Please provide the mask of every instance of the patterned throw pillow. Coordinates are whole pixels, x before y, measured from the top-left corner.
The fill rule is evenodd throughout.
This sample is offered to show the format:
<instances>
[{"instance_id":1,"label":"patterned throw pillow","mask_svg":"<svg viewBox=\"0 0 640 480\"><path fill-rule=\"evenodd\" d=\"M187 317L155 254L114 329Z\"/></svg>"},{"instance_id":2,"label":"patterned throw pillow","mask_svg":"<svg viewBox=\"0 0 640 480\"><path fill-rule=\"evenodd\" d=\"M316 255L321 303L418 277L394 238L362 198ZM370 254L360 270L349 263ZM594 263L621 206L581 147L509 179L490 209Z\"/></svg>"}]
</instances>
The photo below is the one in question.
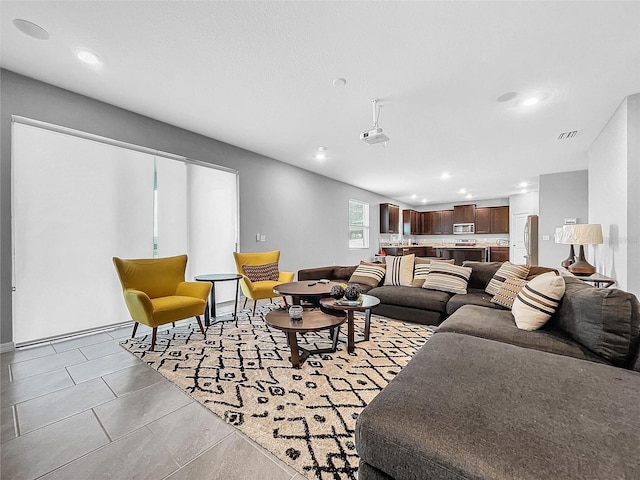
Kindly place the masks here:
<instances>
[{"instance_id":1,"label":"patterned throw pillow","mask_svg":"<svg viewBox=\"0 0 640 480\"><path fill-rule=\"evenodd\" d=\"M439 260L428 258L416 257L415 260L414 271L414 275L412 283L412 286L417 287L422 287L423 284L429 271L430 265L432 261L441 261L446 263L455 264L455 259L445 260Z\"/></svg>"},{"instance_id":2,"label":"patterned throw pillow","mask_svg":"<svg viewBox=\"0 0 640 480\"><path fill-rule=\"evenodd\" d=\"M431 263L430 269L422 288L437 290L453 293L466 294L468 281L471 275L472 269L468 267L463 267L448 263L436 261Z\"/></svg>"},{"instance_id":3,"label":"patterned throw pillow","mask_svg":"<svg viewBox=\"0 0 640 480\"><path fill-rule=\"evenodd\" d=\"M384 277L386 268L384 264L371 263L360 261L360 263L349 279L348 283L358 283L371 286L376 287Z\"/></svg>"},{"instance_id":4,"label":"patterned throw pillow","mask_svg":"<svg viewBox=\"0 0 640 480\"><path fill-rule=\"evenodd\" d=\"M535 277L527 283L517 295L512 307L512 313L518 328L529 331L538 329L544 325L551 317L557 308L564 294L565 288L565 283L562 277L552 272Z\"/></svg>"},{"instance_id":5,"label":"patterned throw pillow","mask_svg":"<svg viewBox=\"0 0 640 480\"><path fill-rule=\"evenodd\" d=\"M499 291L495 294L491 300L491 302L511 309L514 301L517 295L520 291L528 282L522 279L508 278L501 284Z\"/></svg>"},{"instance_id":6,"label":"patterned throw pillow","mask_svg":"<svg viewBox=\"0 0 640 480\"><path fill-rule=\"evenodd\" d=\"M396 256L388 256L385 258L386 264L386 271L384 285L401 285L410 286L413 279L414 264L415 260L415 254L410 255Z\"/></svg>"},{"instance_id":7,"label":"patterned throw pillow","mask_svg":"<svg viewBox=\"0 0 640 480\"><path fill-rule=\"evenodd\" d=\"M244 265L242 266L244 273L252 282L263 281L277 281L279 278L279 273L278 262L271 263L262 265Z\"/></svg>"},{"instance_id":8,"label":"patterned throw pillow","mask_svg":"<svg viewBox=\"0 0 640 480\"><path fill-rule=\"evenodd\" d=\"M513 264L508 261L505 261L491 279L485 289L486 292L493 295L497 294L502 283L508 278L513 278L524 279L528 276L529 268L527 265L521 265Z\"/></svg>"}]
</instances>

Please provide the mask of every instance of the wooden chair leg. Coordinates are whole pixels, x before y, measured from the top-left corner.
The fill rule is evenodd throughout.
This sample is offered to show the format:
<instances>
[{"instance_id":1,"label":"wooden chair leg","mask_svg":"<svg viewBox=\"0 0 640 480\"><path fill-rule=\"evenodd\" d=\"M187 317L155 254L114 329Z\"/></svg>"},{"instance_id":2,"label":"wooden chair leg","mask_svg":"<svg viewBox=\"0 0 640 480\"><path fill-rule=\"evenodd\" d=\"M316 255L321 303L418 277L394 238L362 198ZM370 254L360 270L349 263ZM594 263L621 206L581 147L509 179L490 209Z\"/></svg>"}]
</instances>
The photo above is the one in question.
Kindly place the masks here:
<instances>
[{"instance_id":1,"label":"wooden chair leg","mask_svg":"<svg viewBox=\"0 0 640 480\"><path fill-rule=\"evenodd\" d=\"M244 299L243 309L247 308L246 307L247 302L248 298L246 296Z\"/></svg>"},{"instance_id":2,"label":"wooden chair leg","mask_svg":"<svg viewBox=\"0 0 640 480\"><path fill-rule=\"evenodd\" d=\"M255 316L256 308L257 304L257 300L254 300L253 312L253 316Z\"/></svg>"},{"instance_id":3,"label":"wooden chair leg","mask_svg":"<svg viewBox=\"0 0 640 480\"><path fill-rule=\"evenodd\" d=\"M201 320L199 316L197 316L195 317L199 326L201 333L206 336L203 326L201 322Z\"/></svg>"},{"instance_id":4,"label":"wooden chair leg","mask_svg":"<svg viewBox=\"0 0 640 480\"><path fill-rule=\"evenodd\" d=\"M134 338L139 324L138 322L134 322L134 325L132 334L131 338Z\"/></svg>"},{"instance_id":5,"label":"wooden chair leg","mask_svg":"<svg viewBox=\"0 0 640 480\"><path fill-rule=\"evenodd\" d=\"M154 351L156 341L157 327L153 327L152 332L152 339L151 344L150 351Z\"/></svg>"}]
</instances>

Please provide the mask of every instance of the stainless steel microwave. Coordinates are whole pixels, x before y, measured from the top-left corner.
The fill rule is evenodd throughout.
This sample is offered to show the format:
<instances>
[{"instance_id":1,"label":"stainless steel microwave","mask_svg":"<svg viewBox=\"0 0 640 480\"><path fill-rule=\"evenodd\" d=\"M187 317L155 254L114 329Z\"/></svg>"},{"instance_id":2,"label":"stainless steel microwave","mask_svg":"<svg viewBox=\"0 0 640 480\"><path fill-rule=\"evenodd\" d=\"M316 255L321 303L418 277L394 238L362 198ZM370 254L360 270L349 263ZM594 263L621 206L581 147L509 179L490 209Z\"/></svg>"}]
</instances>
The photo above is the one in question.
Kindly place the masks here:
<instances>
[{"instance_id":1,"label":"stainless steel microwave","mask_svg":"<svg viewBox=\"0 0 640 480\"><path fill-rule=\"evenodd\" d=\"M453 225L453 233L456 234L474 234L475 232L475 224L473 223L459 223Z\"/></svg>"}]
</instances>

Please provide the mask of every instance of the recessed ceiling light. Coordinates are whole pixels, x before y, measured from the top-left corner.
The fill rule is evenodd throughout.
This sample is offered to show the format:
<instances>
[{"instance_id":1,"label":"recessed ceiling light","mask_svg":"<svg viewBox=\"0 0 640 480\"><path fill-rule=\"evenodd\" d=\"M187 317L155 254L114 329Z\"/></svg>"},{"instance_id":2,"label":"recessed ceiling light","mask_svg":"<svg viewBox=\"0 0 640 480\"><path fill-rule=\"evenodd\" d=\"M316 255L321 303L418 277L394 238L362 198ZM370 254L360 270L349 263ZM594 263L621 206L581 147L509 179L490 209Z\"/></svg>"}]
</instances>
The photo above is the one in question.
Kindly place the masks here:
<instances>
[{"instance_id":1,"label":"recessed ceiling light","mask_svg":"<svg viewBox=\"0 0 640 480\"><path fill-rule=\"evenodd\" d=\"M426 204L427 202L427 198L423 198L422 201L423 204Z\"/></svg>"},{"instance_id":2,"label":"recessed ceiling light","mask_svg":"<svg viewBox=\"0 0 640 480\"><path fill-rule=\"evenodd\" d=\"M332 83L334 87L342 87L346 85L346 79L342 78L335 78Z\"/></svg>"},{"instance_id":3,"label":"recessed ceiling light","mask_svg":"<svg viewBox=\"0 0 640 480\"><path fill-rule=\"evenodd\" d=\"M440 177L441 179L445 180L451 178L451 174L448 172L443 172Z\"/></svg>"},{"instance_id":4,"label":"recessed ceiling light","mask_svg":"<svg viewBox=\"0 0 640 480\"><path fill-rule=\"evenodd\" d=\"M467 192L466 188L461 188L459 191L460 194L465 194Z\"/></svg>"},{"instance_id":5,"label":"recessed ceiling light","mask_svg":"<svg viewBox=\"0 0 640 480\"><path fill-rule=\"evenodd\" d=\"M528 186L528 183L525 181L521 182L518 185L519 188L524 188Z\"/></svg>"},{"instance_id":6,"label":"recessed ceiling light","mask_svg":"<svg viewBox=\"0 0 640 480\"><path fill-rule=\"evenodd\" d=\"M472 197L474 196L470 193L469 193L464 197L468 199L474 198Z\"/></svg>"},{"instance_id":7,"label":"recessed ceiling light","mask_svg":"<svg viewBox=\"0 0 640 480\"><path fill-rule=\"evenodd\" d=\"M38 25L32 22L22 19L14 19L12 23L19 30L26 35L41 40L47 40L50 36L48 32L44 29Z\"/></svg>"},{"instance_id":8,"label":"recessed ceiling light","mask_svg":"<svg viewBox=\"0 0 640 480\"><path fill-rule=\"evenodd\" d=\"M315 158L318 160L324 160L326 159L326 155L327 147L325 146L318 146L315 154Z\"/></svg>"},{"instance_id":9,"label":"recessed ceiling light","mask_svg":"<svg viewBox=\"0 0 640 480\"><path fill-rule=\"evenodd\" d=\"M86 49L82 49L77 51L76 55L78 59L87 64L92 65L97 65L101 64L100 58L94 53Z\"/></svg>"},{"instance_id":10,"label":"recessed ceiling light","mask_svg":"<svg viewBox=\"0 0 640 480\"><path fill-rule=\"evenodd\" d=\"M524 194L528 192L528 191L527 189L523 189L519 192L522 194Z\"/></svg>"},{"instance_id":11,"label":"recessed ceiling light","mask_svg":"<svg viewBox=\"0 0 640 480\"><path fill-rule=\"evenodd\" d=\"M417 197L417 195L416 194L412 194L411 197L412 199L416 199Z\"/></svg>"},{"instance_id":12,"label":"recessed ceiling light","mask_svg":"<svg viewBox=\"0 0 640 480\"><path fill-rule=\"evenodd\" d=\"M522 101L522 105L525 106L533 106L539 103L540 102L540 98L538 97L528 97Z\"/></svg>"}]
</instances>

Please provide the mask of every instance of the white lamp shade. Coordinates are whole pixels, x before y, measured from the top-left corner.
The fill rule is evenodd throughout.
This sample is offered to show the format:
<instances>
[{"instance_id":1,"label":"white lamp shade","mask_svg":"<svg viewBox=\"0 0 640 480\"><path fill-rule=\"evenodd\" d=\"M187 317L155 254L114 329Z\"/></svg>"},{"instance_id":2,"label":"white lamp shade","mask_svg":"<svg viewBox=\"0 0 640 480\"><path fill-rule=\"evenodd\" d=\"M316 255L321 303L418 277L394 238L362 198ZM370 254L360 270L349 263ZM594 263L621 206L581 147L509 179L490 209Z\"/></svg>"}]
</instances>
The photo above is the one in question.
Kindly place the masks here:
<instances>
[{"instance_id":1,"label":"white lamp shade","mask_svg":"<svg viewBox=\"0 0 640 480\"><path fill-rule=\"evenodd\" d=\"M562 238L564 240L558 243L582 245L588 245L603 244L603 239L601 225L599 224L579 224L575 225L567 225L563 226L563 233Z\"/></svg>"}]
</instances>

